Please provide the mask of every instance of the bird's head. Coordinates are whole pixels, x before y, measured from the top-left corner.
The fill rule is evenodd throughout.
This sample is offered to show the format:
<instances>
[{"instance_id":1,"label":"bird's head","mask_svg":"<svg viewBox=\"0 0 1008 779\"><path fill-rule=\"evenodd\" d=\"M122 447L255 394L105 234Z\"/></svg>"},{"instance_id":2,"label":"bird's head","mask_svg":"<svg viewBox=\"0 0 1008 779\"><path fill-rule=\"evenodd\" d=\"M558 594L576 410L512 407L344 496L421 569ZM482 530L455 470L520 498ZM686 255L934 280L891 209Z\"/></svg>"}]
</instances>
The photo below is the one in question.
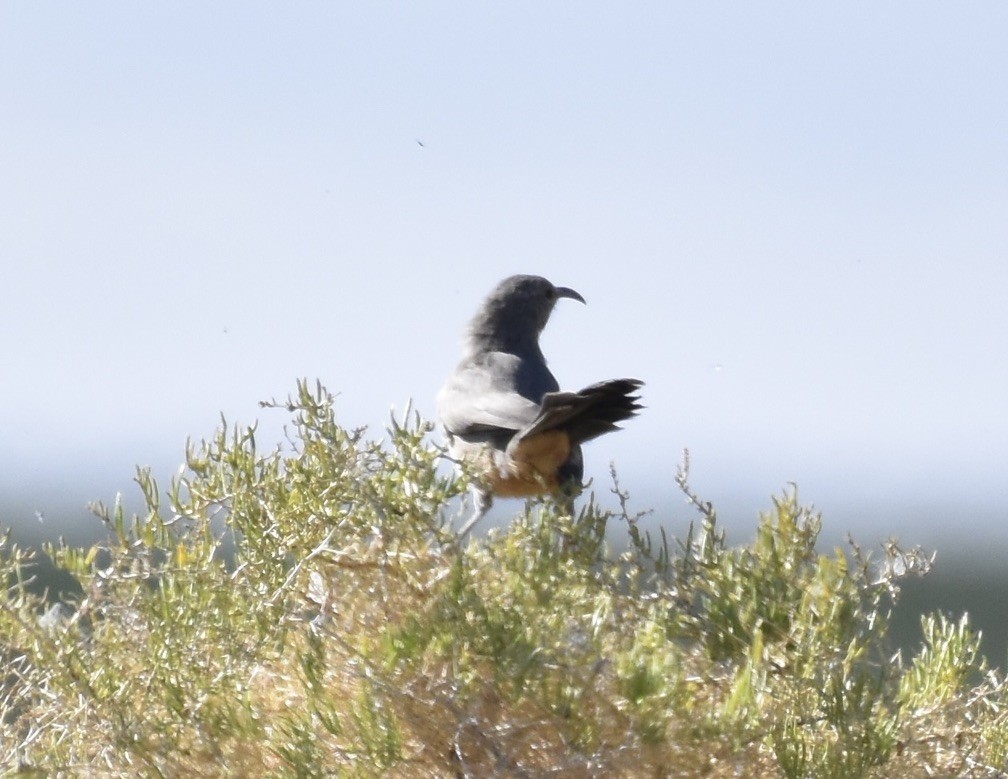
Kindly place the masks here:
<instances>
[{"instance_id":1,"label":"bird's head","mask_svg":"<svg viewBox=\"0 0 1008 779\"><path fill-rule=\"evenodd\" d=\"M532 275L515 275L502 280L489 295L470 325L470 338L478 342L479 347L511 351L537 346L539 335L547 323L557 301L562 298L569 298L585 303L584 298L571 288L556 286L543 277Z\"/></svg>"}]
</instances>

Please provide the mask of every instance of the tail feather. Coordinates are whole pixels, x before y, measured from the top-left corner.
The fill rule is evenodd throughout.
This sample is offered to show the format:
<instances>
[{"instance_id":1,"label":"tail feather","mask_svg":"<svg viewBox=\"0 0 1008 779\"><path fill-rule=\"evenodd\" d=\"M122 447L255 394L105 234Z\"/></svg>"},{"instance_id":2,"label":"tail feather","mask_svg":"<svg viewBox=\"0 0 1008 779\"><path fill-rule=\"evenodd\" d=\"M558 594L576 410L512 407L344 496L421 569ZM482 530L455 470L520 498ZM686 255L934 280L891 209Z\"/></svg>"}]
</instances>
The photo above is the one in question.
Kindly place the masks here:
<instances>
[{"instance_id":1,"label":"tail feather","mask_svg":"<svg viewBox=\"0 0 1008 779\"><path fill-rule=\"evenodd\" d=\"M575 446L606 433L619 429L617 423L633 417L642 407L635 393L644 383L635 379L614 379L593 384L577 392L561 392L549 393L544 396L540 413L526 428L518 432L512 440L510 446L516 446L521 440L540 433L556 430L563 430L569 435L571 445Z\"/></svg>"}]
</instances>

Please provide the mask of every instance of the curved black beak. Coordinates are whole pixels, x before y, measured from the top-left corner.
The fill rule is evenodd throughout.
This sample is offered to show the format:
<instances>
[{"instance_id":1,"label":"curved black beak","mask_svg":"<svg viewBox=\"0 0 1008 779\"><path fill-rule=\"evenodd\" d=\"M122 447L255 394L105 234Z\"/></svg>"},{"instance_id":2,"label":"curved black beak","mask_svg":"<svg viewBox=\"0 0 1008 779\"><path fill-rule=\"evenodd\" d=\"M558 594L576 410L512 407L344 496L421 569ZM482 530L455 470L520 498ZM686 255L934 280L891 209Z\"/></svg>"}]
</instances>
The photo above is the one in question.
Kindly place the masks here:
<instances>
[{"instance_id":1,"label":"curved black beak","mask_svg":"<svg viewBox=\"0 0 1008 779\"><path fill-rule=\"evenodd\" d=\"M555 287L555 294L557 298L568 298L576 300L583 304L587 303L579 293L572 289L567 287Z\"/></svg>"}]
</instances>

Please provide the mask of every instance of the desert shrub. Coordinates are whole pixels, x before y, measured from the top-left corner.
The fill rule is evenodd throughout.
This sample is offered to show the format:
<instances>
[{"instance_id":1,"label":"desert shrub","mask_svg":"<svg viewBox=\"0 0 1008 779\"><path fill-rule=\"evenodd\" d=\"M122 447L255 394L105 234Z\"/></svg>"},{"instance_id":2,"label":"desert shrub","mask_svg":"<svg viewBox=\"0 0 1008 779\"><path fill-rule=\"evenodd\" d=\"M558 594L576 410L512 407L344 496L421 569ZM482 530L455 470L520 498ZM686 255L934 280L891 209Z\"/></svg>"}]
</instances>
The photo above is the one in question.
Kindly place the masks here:
<instances>
[{"instance_id":1,"label":"desert shrub","mask_svg":"<svg viewBox=\"0 0 1008 779\"><path fill-rule=\"evenodd\" d=\"M55 605L29 586L37 554L6 543L1 565L9 586L0 601L0 646L5 667L0 694L0 761L6 770L73 775L460 776L1000 776L1008 767L1005 678L986 667L966 618L926 617L921 649L907 659L888 650L887 625L902 576L925 574L931 559L891 543L872 556L857 548L817 550L821 519L788 488L758 520L752 543L729 545L712 507L690 491L687 457L676 478L696 513L682 541L674 541L666 525L630 512L627 494L613 481L617 508L605 509L589 496L573 517L550 502L532 502L509 524L478 537L457 535L468 477L455 475L416 414L391 419L384 442L340 425L326 389L301 382L291 400L266 406L291 415L288 440L262 453L253 429L221 427L215 438L187 447L186 466L163 495L148 471L137 471L146 507L130 517L120 503L96 507L109 538L87 549L52 544L41 553L75 577L81 588Z\"/></svg>"}]
</instances>

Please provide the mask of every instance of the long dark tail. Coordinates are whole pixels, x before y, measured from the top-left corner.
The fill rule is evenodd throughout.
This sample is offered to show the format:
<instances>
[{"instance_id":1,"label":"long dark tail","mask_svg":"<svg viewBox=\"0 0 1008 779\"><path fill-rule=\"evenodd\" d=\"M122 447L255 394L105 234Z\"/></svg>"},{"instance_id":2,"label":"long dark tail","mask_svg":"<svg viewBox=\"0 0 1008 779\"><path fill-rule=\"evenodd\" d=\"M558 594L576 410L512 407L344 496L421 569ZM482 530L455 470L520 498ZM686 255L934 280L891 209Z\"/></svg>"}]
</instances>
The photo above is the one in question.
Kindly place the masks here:
<instances>
[{"instance_id":1,"label":"long dark tail","mask_svg":"<svg viewBox=\"0 0 1008 779\"><path fill-rule=\"evenodd\" d=\"M540 413L525 429L516 434L510 445L516 445L518 441L540 433L561 429L568 434L571 445L575 446L606 433L619 429L618 423L634 416L641 408L639 395L634 394L643 384L641 380L624 378L605 381L590 385L578 392L559 392L549 393L544 396Z\"/></svg>"}]
</instances>

